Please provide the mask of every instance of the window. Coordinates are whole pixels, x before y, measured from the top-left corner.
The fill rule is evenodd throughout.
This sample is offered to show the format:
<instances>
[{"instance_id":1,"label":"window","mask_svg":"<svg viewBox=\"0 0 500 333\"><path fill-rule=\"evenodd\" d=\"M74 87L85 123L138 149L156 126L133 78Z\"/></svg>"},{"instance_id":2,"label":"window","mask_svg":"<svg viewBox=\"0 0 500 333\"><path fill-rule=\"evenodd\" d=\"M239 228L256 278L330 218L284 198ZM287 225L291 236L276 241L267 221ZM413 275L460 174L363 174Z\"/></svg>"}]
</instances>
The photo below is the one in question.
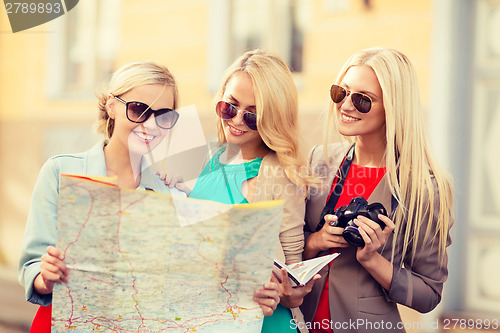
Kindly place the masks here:
<instances>
[{"instance_id":1,"label":"window","mask_svg":"<svg viewBox=\"0 0 500 333\"><path fill-rule=\"evenodd\" d=\"M223 72L239 55L248 50L260 47L277 53L286 61L293 72L301 72L303 68L303 51L304 31L306 27L308 15L311 4L306 0L256 0L252 1L242 0L214 0L212 3L210 25L210 74L209 78L211 90L215 91Z\"/></svg>"},{"instance_id":2,"label":"window","mask_svg":"<svg viewBox=\"0 0 500 333\"><path fill-rule=\"evenodd\" d=\"M471 119L472 132L471 149L470 185L469 202L469 227L466 240L469 242L467 278L467 305L470 310L500 313L500 285L496 282L500 276L498 265L500 257L500 174L498 170L498 144L500 140L500 66L500 45L497 32L500 27L500 0L482 0L476 2L476 37L473 85L474 85L473 115Z\"/></svg>"},{"instance_id":3,"label":"window","mask_svg":"<svg viewBox=\"0 0 500 333\"><path fill-rule=\"evenodd\" d=\"M97 85L109 76L112 70L117 48L119 10L120 0L112 0L100 1L94 0L80 1L76 7L60 18L51 22L51 28L53 32L49 37L47 83L47 92L50 98L73 97L83 97L92 96Z\"/></svg>"}]
</instances>

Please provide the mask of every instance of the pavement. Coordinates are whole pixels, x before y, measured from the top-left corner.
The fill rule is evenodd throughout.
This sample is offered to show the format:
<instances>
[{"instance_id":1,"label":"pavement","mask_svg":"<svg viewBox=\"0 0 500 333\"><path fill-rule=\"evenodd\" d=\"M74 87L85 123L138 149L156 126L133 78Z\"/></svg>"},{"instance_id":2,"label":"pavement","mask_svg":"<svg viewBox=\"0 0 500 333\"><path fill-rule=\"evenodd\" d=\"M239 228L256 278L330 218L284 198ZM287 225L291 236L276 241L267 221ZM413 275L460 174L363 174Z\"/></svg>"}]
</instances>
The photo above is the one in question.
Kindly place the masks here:
<instances>
[{"instance_id":1,"label":"pavement","mask_svg":"<svg viewBox=\"0 0 500 333\"><path fill-rule=\"evenodd\" d=\"M38 306L25 301L24 293L24 289L19 283L17 277L17 268L5 267L0 266L0 333L28 333L30 328L31 323L38 308Z\"/></svg>"}]
</instances>

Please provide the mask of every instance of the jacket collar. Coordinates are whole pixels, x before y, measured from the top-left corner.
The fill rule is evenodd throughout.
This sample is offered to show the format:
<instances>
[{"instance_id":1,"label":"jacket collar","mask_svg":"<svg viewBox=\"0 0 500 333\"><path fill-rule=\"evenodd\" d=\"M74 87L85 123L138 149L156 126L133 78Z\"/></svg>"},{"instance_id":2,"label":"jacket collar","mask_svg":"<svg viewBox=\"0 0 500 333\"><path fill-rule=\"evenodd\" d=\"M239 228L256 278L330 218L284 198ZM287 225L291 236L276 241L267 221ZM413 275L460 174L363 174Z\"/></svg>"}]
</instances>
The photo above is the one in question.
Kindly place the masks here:
<instances>
[{"instance_id":1,"label":"jacket collar","mask_svg":"<svg viewBox=\"0 0 500 333\"><path fill-rule=\"evenodd\" d=\"M86 157L84 161L84 173L90 175L105 177L107 176L107 172L104 153L104 141L101 141L92 147L88 152Z\"/></svg>"}]
</instances>

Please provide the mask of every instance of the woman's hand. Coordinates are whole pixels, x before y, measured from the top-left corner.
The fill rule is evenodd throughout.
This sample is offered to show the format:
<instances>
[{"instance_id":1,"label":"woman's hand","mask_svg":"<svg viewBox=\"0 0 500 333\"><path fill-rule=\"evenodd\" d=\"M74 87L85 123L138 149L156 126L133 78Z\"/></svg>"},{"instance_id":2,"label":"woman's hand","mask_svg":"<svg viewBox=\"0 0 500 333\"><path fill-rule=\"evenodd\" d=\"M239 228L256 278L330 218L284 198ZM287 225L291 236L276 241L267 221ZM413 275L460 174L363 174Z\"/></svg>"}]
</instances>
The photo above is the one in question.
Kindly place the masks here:
<instances>
[{"instance_id":1,"label":"woman's hand","mask_svg":"<svg viewBox=\"0 0 500 333\"><path fill-rule=\"evenodd\" d=\"M180 175L168 175L164 173L156 172L158 173L156 173L165 184L171 188L174 187L183 192L186 193L187 197L191 193L191 189L185 184L182 176Z\"/></svg>"},{"instance_id":2,"label":"woman's hand","mask_svg":"<svg viewBox=\"0 0 500 333\"><path fill-rule=\"evenodd\" d=\"M342 236L343 228L330 226L337 220L337 216L329 214L325 215L325 223L322 228L322 229L317 232L313 233L307 238L304 253L304 258L309 259L314 258L319 252L327 250L331 248L339 248L348 247L349 245Z\"/></svg>"},{"instance_id":3,"label":"woman's hand","mask_svg":"<svg viewBox=\"0 0 500 333\"><path fill-rule=\"evenodd\" d=\"M34 286L37 292L41 294L49 294L53 292L53 288L55 283L64 283L68 281L69 270L63 261L64 259L63 253L60 250L53 246L47 246L47 253L41 257L41 270L40 274L36 277L34 282Z\"/></svg>"},{"instance_id":4,"label":"woman's hand","mask_svg":"<svg viewBox=\"0 0 500 333\"><path fill-rule=\"evenodd\" d=\"M358 247L356 256L358 261L382 287L388 291L390 291L393 275L393 265L377 251L381 246L383 246L395 227L394 223L386 216L379 214L378 218L386 224L384 230L375 222L368 218L359 216L353 221L358 227L359 232L365 243L365 247Z\"/></svg>"},{"instance_id":5,"label":"woman's hand","mask_svg":"<svg viewBox=\"0 0 500 333\"><path fill-rule=\"evenodd\" d=\"M386 241L395 228L395 226L391 219L384 215L380 214L379 213L378 218L387 225L382 231L382 229L379 224L368 218L363 216L359 216L353 221L358 227L359 232L365 242L365 246L357 249L357 260L363 264L373 259L374 255L378 254L377 250L384 245Z\"/></svg>"},{"instance_id":6,"label":"woman's hand","mask_svg":"<svg viewBox=\"0 0 500 333\"><path fill-rule=\"evenodd\" d=\"M315 282L321 278L321 275L317 274L305 285L303 286L292 287L286 269L282 267L281 272L281 281L273 274L270 281L277 283L279 288L280 303L284 306L290 308L294 308L299 307L302 303L305 296L311 291L313 286Z\"/></svg>"},{"instance_id":7,"label":"woman's hand","mask_svg":"<svg viewBox=\"0 0 500 333\"><path fill-rule=\"evenodd\" d=\"M279 303L280 303L279 290L278 284L274 282L269 282L264 284L264 289L259 289L255 290L253 298L255 302L259 304L262 310L263 310L264 316L271 316Z\"/></svg>"}]
</instances>

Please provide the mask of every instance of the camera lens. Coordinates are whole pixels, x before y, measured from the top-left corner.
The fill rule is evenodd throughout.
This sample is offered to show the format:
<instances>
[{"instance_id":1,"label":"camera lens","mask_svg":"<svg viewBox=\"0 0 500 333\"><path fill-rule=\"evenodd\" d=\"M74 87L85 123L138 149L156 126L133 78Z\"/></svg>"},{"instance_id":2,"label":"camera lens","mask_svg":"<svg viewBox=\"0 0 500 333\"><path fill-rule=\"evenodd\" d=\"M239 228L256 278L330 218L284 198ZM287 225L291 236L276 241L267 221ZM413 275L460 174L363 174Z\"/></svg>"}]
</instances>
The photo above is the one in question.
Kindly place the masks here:
<instances>
[{"instance_id":1,"label":"camera lens","mask_svg":"<svg viewBox=\"0 0 500 333\"><path fill-rule=\"evenodd\" d=\"M349 244L360 247L363 247L365 244L360 234L357 226L351 225L345 228L342 234L344 238Z\"/></svg>"}]
</instances>

